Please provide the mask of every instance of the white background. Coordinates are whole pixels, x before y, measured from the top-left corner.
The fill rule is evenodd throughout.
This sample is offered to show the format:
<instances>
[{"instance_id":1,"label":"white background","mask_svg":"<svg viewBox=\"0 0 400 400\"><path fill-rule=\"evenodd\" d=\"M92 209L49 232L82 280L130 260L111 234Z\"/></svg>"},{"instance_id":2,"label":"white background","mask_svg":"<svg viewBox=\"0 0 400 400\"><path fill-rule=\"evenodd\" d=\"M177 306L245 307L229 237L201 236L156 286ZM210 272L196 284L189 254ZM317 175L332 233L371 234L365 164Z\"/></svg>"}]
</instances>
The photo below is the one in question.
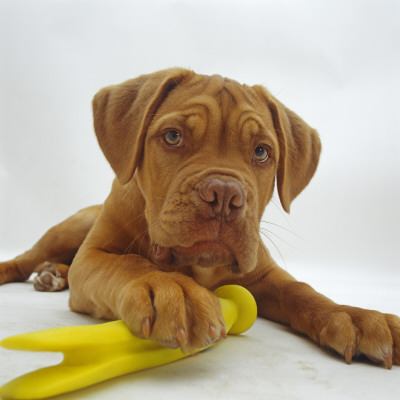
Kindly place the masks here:
<instances>
[{"instance_id":1,"label":"white background","mask_svg":"<svg viewBox=\"0 0 400 400\"><path fill-rule=\"evenodd\" d=\"M98 0L0 0L0 92L1 96L0 141L0 258L12 257L31 246L46 229L83 207L103 201L109 191L113 175L97 144L92 126L91 99L98 88L170 66L187 67L200 73L224 75L247 84L263 84L278 98L319 131L323 146L319 168L311 183L293 204L291 214L285 215L276 197L265 213L263 227L271 232L266 242L279 263L298 278L306 280L335 299L375 308L386 306L385 311L400 313L398 306L381 287L380 296L373 296L374 284L384 283L396 293L400 283L399 267L400 141L400 1L392 0L148 0L144 1ZM356 289L360 297L352 298Z\"/></svg>"},{"instance_id":2,"label":"white background","mask_svg":"<svg viewBox=\"0 0 400 400\"><path fill-rule=\"evenodd\" d=\"M35 1L5 0L0 2L1 56L0 199L0 249L6 257L28 248L47 228L83 207L102 202L108 193L113 175L98 146L92 128L91 99L99 88L145 73L172 66L183 66L205 74L218 73L249 84L261 83L320 132L323 147L319 169L311 183L293 204L290 217L284 216L277 197L263 219L288 229L291 233L272 225L264 225L283 257L275 252L273 245L266 239L278 262L290 271L294 263L317 265L322 271L346 264L364 274L378 268L381 272L397 270L399 261L398 238L400 191L400 168L398 158L400 147L400 23L400 1L337 0L333 1L197 0L136 1L62 0Z\"/></svg>"}]
</instances>

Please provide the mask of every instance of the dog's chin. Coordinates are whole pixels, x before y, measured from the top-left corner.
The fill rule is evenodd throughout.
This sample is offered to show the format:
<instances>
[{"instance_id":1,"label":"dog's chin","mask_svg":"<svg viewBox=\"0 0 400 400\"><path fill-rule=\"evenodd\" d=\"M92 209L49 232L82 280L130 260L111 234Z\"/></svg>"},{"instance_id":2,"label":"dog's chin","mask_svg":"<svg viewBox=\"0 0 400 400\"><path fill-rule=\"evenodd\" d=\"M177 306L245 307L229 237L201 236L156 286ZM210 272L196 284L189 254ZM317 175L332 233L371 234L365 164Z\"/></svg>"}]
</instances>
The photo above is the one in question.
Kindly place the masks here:
<instances>
[{"instance_id":1,"label":"dog's chin","mask_svg":"<svg viewBox=\"0 0 400 400\"><path fill-rule=\"evenodd\" d=\"M219 254L203 252L205 253L200 253L191 256L173 253L173 264L177 266L197 266L205 268L225 267L232 272L239 272L238 266L237 262L233 256L229 257L222 257Z\"/></svg>"},{"instance_id":2,"label":"dog's chin","mask_svg":"<svg viewBox=\"0 0 400 400\"><path fill-rule=\"evenodd\" d=\"M198 266L206 268L219 267L225 267L234 272L239 272L238 263L234 254L222 243L215 241L200 241L189 247L177 246L168 248L157 245L153 246L153 253L155 262L159 264L166 264L178 266Z\"/></svg>"}]
</instances>

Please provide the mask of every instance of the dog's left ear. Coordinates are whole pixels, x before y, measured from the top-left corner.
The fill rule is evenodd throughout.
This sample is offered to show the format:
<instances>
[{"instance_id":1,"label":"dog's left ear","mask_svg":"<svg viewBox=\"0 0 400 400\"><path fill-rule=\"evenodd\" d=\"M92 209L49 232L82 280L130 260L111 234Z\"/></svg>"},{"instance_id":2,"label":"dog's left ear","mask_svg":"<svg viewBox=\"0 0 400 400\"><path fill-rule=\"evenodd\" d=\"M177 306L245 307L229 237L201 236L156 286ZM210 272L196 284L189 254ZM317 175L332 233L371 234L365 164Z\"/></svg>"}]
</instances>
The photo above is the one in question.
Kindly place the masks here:
<instances>
[{"instance_id":1,"label":"dog's left ear","mask_svg":"<svg viewBox=\"0 0 400 400\"><path fill-rule=\"evenodd\" d=\"M274 127L278 137L280 153L277 172L277 186L281 204L286 212L290 212L290 204L294 199L307 185L315 173L318 163L321 150L321 143L317 131L304 122L301 118L270 94L266 89L261 86L252 87L260 94L266 102L272 115Z\"/></svg>"},{"instance_id":2,"label":"dog's left ear","mask_svg":"<svg viewBox=\"0 0 400 400\"><path fill-rule=\"evenodd\" d=\"M104 88L97 93L93 100L93 111L95 132L100 146L121 184L127 184L132 177L139 162L144 143L146 131L157 109L170 91L180 83L184 78L193 73L184 69L173 68L141 76L121 84Z\"/></svg>"}]
</instances>

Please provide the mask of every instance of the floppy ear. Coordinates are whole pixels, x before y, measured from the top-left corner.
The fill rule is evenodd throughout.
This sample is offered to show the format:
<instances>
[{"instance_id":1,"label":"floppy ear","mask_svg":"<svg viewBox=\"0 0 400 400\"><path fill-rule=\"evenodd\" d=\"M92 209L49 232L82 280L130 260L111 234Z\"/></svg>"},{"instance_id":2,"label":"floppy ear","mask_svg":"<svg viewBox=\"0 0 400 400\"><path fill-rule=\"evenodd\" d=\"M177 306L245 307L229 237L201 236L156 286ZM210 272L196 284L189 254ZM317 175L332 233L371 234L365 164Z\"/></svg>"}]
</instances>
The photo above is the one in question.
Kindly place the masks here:
<instances>
[{"instance_id":1,"label":"floppy ear","mask_svg":"<svg viewBox=\"0 0 400 400\"><path fill-rule=\"evenodd\" d=\"M290 212L290 205L293 200L307 185L315 173L318 163L321 150L321 143L317 131L304 122L300 117L286 107L261 86L259 86L255 89L262 92L273 118L273 122L278 138L280 154L277 172L277 186L281 204L286 212Z\"/></svg>"},{"instance_id":2,"label":"floppy ear","mask_svg":"<svg viewBox=\"0 0 400 400\"><path fill-rule=\"evenodd\" d=\"M141 76L118 85L103 88L96 94L93 100L93 111L95 132L100 146L104 154L117 176L121 184L126 184L132 177L139 162L142 153L146 132L153 116L161 103L172 89L178 85L182 80L192 72L182 69L169 69L150 74Z\"/></svg>"}]
</instances>

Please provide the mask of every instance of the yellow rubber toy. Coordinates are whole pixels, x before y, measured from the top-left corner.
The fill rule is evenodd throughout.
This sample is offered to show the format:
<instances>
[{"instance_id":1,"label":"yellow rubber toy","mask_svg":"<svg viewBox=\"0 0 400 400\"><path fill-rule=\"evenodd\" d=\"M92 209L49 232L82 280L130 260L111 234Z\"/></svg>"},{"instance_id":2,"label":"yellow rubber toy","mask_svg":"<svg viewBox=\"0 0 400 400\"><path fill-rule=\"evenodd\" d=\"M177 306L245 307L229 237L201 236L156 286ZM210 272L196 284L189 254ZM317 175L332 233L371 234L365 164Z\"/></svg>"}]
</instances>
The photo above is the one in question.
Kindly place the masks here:
<instances>
[{"instance_id":1,"label":"yellow rubber toy","mask_svg":"<svg viewBox=\"0 0 400 400\"><path fill-rule=\"evenodd\" d=\"M2 399L41 399L72 391L128 373L161 365L180 359L189 355L178 349L165 348L155 341L142 339L135 337L126 326L122 320L95 325L57 328L9 337L0 342L1 346L9 349L20 350L61 352L65 355L63 361L58 365L41 369L19 377L1 387L0 392ZM243 287L235 285L228 285L219 288L215 292L220 301L227 332L231 334L239 334L244 332L252 326L257 316L257 307L253 296Z\"/></svg>"}]
</instances>

